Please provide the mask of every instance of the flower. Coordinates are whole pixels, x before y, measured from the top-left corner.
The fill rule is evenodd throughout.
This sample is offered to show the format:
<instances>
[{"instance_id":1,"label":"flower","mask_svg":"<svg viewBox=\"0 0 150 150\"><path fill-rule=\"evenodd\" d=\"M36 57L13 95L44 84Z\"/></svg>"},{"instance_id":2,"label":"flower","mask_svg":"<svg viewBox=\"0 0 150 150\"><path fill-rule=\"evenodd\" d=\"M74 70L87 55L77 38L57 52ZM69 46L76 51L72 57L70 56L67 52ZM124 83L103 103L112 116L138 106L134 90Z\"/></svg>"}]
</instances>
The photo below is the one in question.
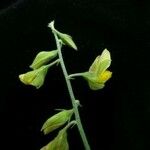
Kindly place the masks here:
<instances>
[{"instance_id":1,"label":"flower","mask_svg":"<svg viewBox=\"0 0 150 150\"><path fill-rule=\"evenodd\" d=\"M45 146L40 149L41 150L69 150L69 147L67 137L67 133L66 128L63 128L63 129L59 131L58 135L50 142Z\"/></svg>"},{"instance_id":2,"label":"flower","mask_svg":"<svg viewBox=\"0 0 150 150\"><path fill-rule=\"evenodd\" d=\"M88 72L83 73L82 75L88 82L89 86L92 90L96 90L101 89L104 87L106 82L111 78L112 74L113 73L109 71L106 69L110 66L111 62L110 52L106 49L104 49L101 55L97 56L96 58L90 67Z\"/></svg>"},{"instance_id":3,"label":"flower","mask_svg":"<svg viewBox=\"0 0 150 150\"><path fill-rule=\"evenodd\" d=\"M41 87L43 85L45 78L46 75L49 67L49 65L45 65L41 67L32 71L30 71L26 73L19 75L19 77L20 81L27 85L31 85L36 87L37 89Z\"/></svg>"}]
</instances>

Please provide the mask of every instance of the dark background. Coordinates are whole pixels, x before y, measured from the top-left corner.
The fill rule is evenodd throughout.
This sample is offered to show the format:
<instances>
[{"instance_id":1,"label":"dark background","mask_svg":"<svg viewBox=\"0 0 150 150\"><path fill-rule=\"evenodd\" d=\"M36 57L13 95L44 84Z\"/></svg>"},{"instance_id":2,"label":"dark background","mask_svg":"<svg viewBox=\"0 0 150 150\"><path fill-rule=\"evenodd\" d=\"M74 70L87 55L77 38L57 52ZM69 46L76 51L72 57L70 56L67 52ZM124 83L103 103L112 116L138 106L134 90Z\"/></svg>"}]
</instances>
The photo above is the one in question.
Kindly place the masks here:
<instances>
[{"instance_id":1,"label":"dark background","mask_svg":"<svg viewBox=\"0 0 150 150\"><path fill-rule=\"evenodd\" d=\"M61 31L72 35L78 47L78 52L66 47L63 52L64 57L67 69L69 73L81 72L87 70L97 55L101 53L104 48L108 48L112 56L112 64L110 69L113 71L113 76L104 89L99 91L91 91L88 87L86 82L79 78L72 82L76 98L80 100L83 106L80 110L82 121L88 138L91 145L92 150L146 150L150 148L150 87L149 71L150 65L149 61L150 41L150 4L144 1L132 0L17 0L0 0L0 65L1 69L0 76L1 83L0 98L0 140L0 149L9 150L9 149L22 150L38 150L54 137L56 132L49 136L43 136L40 129L44 121L50 116L55 113L54 108L71 108L71 106L64 79L60 67L54 67L50 69L44 85L41 89L37 90L33 87L23 85L18 79L18 75L27 71L34 57L39 51L55 49L55 42L51 33L47 26L50 21L55 20L56 28ZM69 141L71 150L84 150L76 128L69 131Z\"/></svg>"}]
</instances>

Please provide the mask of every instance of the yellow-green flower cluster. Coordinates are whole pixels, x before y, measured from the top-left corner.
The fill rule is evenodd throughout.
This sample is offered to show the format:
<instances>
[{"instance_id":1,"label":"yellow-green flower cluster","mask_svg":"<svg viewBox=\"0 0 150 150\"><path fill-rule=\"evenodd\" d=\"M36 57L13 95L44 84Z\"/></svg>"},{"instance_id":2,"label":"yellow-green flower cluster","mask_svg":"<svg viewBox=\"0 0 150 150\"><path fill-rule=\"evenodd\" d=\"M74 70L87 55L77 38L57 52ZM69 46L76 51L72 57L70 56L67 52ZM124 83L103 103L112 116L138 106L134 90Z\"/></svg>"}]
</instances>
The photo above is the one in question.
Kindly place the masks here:
<instances>
[{"instance_id":1,"label":"yellow-green flower cluster","mask_svg":"<svg viewBox=\"0 0 150 150\"><path fill-rule=\"evenodd\" d=\"M57 50L52 50L54 51L43 51L39 53L38 53L33 62L30 66L31 70L32 68L33 70L23 74L19 75L19 77L20 81L27 85L31 85L36 87L37 89L41 87L43 85L47 72L49 68L50 67L58 61L55 61L52 63L48 65L44 65L46 64L51 60L57 56Z\"/></svg>"}]
</instances>

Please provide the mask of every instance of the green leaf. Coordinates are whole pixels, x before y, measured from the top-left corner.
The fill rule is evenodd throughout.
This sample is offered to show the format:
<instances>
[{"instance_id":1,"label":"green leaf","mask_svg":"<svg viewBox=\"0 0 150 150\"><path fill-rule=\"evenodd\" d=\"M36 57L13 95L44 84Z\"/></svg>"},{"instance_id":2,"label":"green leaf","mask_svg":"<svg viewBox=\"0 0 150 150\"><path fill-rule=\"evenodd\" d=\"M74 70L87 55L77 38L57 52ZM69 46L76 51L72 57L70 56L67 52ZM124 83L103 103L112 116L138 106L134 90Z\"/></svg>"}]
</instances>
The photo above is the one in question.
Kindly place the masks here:
<instances>
[{"instance_id":1,"label":"green leaf","mask_svg":"<svg viewBox=\"0 0 150 150\"><path fill-rule=\"evenodd\" d=\"M73 113L73 109L69 109L71 110L63 110L60 112L54 115L47 120L42 127L41 131L45 132L43 133L46 134L47 134L62 126L63 125L68 121L69 121Z\"/></svg>"},{"instance_id":2,"label":"green leaf","mask_svg":"<svg viewBox=\"0 0 150 150\"><path fill-rule=\"evenodd\" d=\"M54 51L43 51L38 53L33 62L30 66L30 68L35 69L37 69L46 64L51 60L57 56L57 50L52 50Z\"/></svg>"}]
</instances>

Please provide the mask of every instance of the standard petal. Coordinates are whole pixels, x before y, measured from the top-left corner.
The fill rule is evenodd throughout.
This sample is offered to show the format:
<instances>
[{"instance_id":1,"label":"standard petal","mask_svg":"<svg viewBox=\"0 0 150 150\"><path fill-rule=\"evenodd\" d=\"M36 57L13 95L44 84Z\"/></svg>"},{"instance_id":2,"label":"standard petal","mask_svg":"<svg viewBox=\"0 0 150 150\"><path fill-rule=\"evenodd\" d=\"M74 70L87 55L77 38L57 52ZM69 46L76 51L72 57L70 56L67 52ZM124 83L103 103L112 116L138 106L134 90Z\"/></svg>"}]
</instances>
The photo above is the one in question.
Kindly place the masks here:
<instances>
[{"instance_id":1,"label":"standard petal","mask_svg":"<svg viewBox=\"0 0 150 150\"><path fill-rule=\"evenodd\" d=\"M104 49L101 55L97 56L93 63L92 64L89 70L89 72L94 72L98 75L102 73L109 67L111 63L111 59L110 52L106 49Z\"/></svg>"}]
</instances>

